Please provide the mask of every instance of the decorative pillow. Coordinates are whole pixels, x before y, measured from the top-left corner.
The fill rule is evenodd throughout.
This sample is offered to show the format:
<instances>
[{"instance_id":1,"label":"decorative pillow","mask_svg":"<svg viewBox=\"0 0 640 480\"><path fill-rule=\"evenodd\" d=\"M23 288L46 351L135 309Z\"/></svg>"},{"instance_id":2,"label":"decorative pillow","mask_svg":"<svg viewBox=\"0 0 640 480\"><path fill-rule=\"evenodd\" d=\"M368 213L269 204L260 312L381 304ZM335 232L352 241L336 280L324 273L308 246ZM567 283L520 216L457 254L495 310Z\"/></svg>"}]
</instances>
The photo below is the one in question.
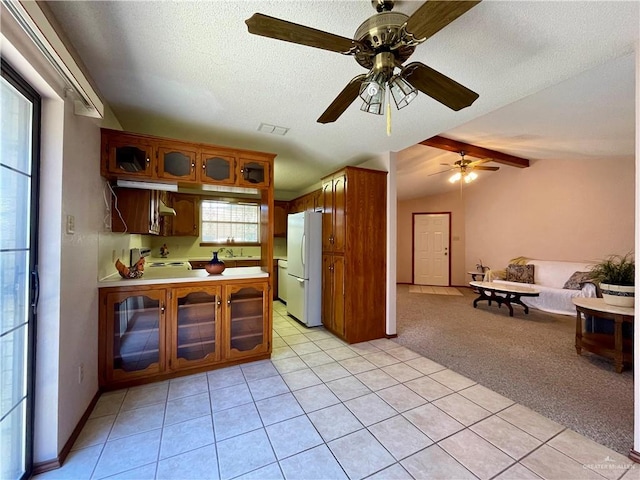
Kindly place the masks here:
<instances>
[{"instance_id":1,"label":"decorative pillow","mask_svg":"<svg viewBox=\"0 0 640 480\"><path fill-rule=\"evenodd\" d=\"M534 264L527 265L523 265L509 264L506 270L506 281L510 281L515 282L533 284L534 282Z\"/></svg>"},{"instance_id":2,"label":"decorative pillow","mask_svg":"<svg viewBox=\"0 0 640 480\"><path fill-rule=\"evenodd\" d=\"M581 290L584 284L588 283L593 281L590 276L590 272L585 272L575 271L571 276L565 283L562 289Z\"/></svg>"}]
</instances>

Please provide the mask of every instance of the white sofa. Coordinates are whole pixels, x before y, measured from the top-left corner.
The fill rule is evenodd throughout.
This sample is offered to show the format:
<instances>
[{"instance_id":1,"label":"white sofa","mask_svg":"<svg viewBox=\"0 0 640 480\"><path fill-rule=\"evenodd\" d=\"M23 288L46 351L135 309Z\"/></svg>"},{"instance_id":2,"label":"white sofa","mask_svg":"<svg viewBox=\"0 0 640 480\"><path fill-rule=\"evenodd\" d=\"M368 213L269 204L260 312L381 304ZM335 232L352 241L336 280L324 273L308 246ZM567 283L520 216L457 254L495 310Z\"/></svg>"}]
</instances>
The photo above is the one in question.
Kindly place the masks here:
<instances>
[{"instance_id":1,"label":"white sofa","mask_svg":"<svg viewBox=\"0 0 640 480\"><path fill-rule=\"evenodd\" d=\"M493 282L523 286L529 286L540 291L540 295L536 297L522 297L521 301L532 308L557 314L576 315L575 305L571 302L573 297L597 297L596 286L592 283L585 283L581 290L563 289L564 284L575 271L586 272L590 270L590 264L559 261L529 260L527 264L534 264L534 284L520 283L497 279Z\"/></svg>"}]
</instances>

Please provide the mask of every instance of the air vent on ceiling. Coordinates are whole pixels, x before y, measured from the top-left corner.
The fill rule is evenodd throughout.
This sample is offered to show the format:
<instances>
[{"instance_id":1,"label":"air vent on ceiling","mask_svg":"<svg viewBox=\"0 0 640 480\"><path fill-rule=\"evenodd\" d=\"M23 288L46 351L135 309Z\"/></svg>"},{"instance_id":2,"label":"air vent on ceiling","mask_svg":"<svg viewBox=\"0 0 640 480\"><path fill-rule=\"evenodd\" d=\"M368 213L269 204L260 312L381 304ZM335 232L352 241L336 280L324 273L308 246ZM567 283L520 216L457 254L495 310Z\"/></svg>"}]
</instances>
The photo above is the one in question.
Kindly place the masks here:
<instances>
[{"instance_id":1,"label":"air vent on ceiling","mask_svg":"<svg viewBox=\"0 0 640 480\"><path fill-rule=\"evenodd\" d=\"M262 122L258 128L258 131L265 133L273 134L282 136L286 135L289 130L289 128L274 125L263 123Z\"/></svg>"}]
</instances>

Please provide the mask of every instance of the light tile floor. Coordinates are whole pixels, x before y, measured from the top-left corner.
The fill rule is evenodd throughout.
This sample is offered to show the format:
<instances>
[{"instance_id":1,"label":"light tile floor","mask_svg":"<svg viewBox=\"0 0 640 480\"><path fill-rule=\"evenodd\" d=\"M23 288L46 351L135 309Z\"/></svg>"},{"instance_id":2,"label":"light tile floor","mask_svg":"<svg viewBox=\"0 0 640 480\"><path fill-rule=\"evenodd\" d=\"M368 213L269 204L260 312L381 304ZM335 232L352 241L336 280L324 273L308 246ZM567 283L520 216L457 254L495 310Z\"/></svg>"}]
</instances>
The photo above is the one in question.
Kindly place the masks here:
<instances>
[{"instance_id":1,"label":"light tile floor","mask_svg":"<svg viewBox=\"0 0 640 480\"><path fill-rule=\"evenodd\" d=\"M274 346L272 359L231 367L154 384L106 393L102 395L62 468L37 476L43 479L233 479L428 479L619 479L640 480L640 465L468 379L387 339L348 346L321 328L308 329L286 315L285 307L278 301L274 306Z\"/></svg>"},{"instance_id":2,"label":"light tile floor","mask_svg":"<svg viewBox=\"0 0 640 480\"><path fill-rule=\"evenodd\" d=\"M461 296L463 295L457 288L453 287L425 286L427 285L409 285L409 293L421 293L443 295L450 295Z\"/></svg>"}]
</instances>

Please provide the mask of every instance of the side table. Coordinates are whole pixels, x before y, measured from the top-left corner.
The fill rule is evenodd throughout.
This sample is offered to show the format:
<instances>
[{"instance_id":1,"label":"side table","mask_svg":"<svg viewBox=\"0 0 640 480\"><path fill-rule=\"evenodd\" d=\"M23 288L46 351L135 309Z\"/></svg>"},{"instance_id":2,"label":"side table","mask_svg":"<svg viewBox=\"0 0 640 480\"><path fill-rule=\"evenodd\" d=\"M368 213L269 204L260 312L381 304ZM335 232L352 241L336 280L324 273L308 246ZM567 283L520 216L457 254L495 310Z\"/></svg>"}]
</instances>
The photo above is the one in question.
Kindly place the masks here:
<instances>
[{"instance_id":1,"label":"side table","mask_svg":"<svg viewBox=\"0 0 640 480\"><path fill-rule=\"evenodd\" d=\"M606 304L602 298L573 298L572 300L576 307L576 327L575 346L578 356L584 350L613 359L616 372L621 374L626 364L633 365L633 343L631 339L623 339L622 326L624 322L634 323L634 308L620 307ZM592 333L584 332L582 315L589 315L614 321L614 334Z\"/></svg>"},{"instance_id":2,"label":"side table","mask_svg":"<svg viewBox=\"0 0 640 480\"><path fill-rule=\"evenodd\" d=\"M471 275L472 281L482 281L485 275L485 272L473 271L468 271L467 274Z\"/></svg>"}]
</instances>

